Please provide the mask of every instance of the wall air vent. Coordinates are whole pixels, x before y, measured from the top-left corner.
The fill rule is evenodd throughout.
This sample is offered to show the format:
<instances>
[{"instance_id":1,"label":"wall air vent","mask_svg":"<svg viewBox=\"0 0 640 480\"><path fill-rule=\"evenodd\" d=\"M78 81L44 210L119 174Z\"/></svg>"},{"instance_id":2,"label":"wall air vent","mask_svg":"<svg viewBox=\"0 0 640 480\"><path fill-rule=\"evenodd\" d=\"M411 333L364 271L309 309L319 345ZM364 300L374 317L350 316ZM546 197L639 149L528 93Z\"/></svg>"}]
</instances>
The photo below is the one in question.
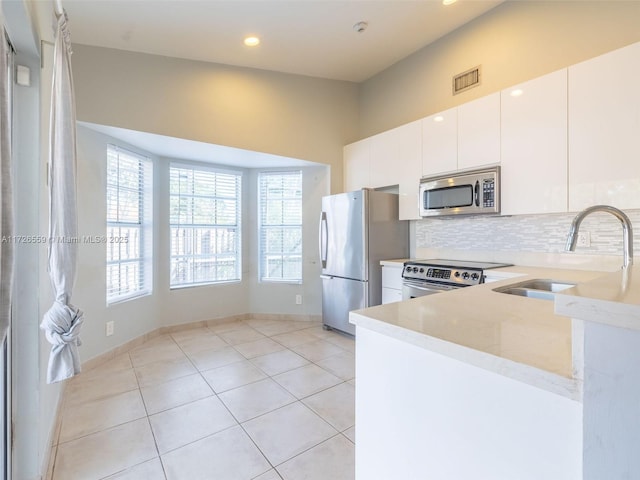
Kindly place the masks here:
<instances>
[{"instance_id":1,"label":"wall air vent","mask_svg":"<svg viewBox=\"0 0 640 480\"><path fill-rule=\"evenodd\" d=\"M478 86L480 83L480 65L471 69L461 73L453 77L453 95L455 95L474 87Z\"/></svg>"}]
</instances>

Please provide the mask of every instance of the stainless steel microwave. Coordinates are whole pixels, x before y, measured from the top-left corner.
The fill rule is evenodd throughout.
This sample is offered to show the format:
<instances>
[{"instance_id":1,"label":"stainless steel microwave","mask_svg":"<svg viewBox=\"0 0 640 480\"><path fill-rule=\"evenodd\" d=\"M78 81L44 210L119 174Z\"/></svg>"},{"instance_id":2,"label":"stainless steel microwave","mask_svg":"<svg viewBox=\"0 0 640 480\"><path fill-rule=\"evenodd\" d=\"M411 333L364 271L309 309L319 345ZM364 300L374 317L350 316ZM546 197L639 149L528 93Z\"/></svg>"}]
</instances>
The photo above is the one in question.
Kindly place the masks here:
<instances>
[{"instance_id":1,"label":"stainless steel microwave","mask_svg":"<svg viewBox=\"0 0 640 480\"><path fill-rule=\"evenodd\" d=\"M420 205L420 213L422 217L465 214L500 214L500 166L493 166L488 168L439 176L422 178L419 191Z\"/></svg>"}]
</instances>

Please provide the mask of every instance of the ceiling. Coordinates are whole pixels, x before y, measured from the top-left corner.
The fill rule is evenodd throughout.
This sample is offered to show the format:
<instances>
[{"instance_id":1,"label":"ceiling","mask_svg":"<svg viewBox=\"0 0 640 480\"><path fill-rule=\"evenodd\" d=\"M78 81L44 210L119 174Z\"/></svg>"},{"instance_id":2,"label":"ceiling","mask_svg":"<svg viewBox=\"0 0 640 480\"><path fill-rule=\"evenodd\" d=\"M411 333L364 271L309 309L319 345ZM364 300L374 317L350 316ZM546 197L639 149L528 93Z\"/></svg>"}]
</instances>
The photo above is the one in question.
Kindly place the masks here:
<instances>
[{"instance_id":1,"label":"ceiling","mask_svg":"<svg viewBox=\"0 0 640 480\"><path fill-rule=\"evenodd\" d=\"M333 79L361 82L498 5L505 0L462 0L445 7L440 0L144 0L61 0L69 18L72 41L77 43L175 57ZM241 42L248 33L261 37L261 45L251 48ZM364 33L355 33L353 25L361 21L369 23Z\"/></svg>"},{"instance_id":2,"label":"ceiling","mask_svg":"<svg viewBox=\"0 0 640 480\"><path fill-rule=\"evenodd\" d=\"M180 160L197 161L219 165L224 165L242 168L261 168L298 167L319 166L315 163L293 158L213 144L166 136L85 122L77 122L81 125L95 131L120 140L144 151L161 157Z\"/></svg>"}]
</instances>

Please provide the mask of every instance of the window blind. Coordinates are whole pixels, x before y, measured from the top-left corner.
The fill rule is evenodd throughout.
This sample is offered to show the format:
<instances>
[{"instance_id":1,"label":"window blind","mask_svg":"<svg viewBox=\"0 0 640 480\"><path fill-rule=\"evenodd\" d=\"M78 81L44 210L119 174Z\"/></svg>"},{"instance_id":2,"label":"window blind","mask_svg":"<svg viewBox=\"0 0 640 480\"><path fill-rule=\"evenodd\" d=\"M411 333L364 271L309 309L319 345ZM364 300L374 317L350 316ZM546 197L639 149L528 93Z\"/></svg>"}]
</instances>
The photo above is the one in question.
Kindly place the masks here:
<instances>
[{"instance_id":1,"label":"window blind","mask_svg":"<svg viewBox=\"0 0 640 480\"><path fill-rule=\"evenodd\" d=\"M259 177L259 241L260 281L302 282L302 171L289 171L287 172L260 172Z\"/></svg>"},{"instance_id":2,"label":"window blind","mask_svg":"<svg viewBox=\"0 0 640 480\"><path fill-rule=\"evenodd\" d=\"M237 281L241 279L241 233L240 229L241 173L207 168L179 165L171 165L170 170L170 206L171 262L170 286L183 286L222 282Z\"/></svg>"},{"instance_id":3,"label":"window blind","mask_svg":"<svg viewBox=\"0 0 640 480\"><path fill-rule=\"evenodd\" d=\"M106 237L107 257L106 268L107 302L111 303L151 292L152 286L152 225L152 161L147 158L110 144L107 149L107 233Z\"/></svg>"}]
</instances>

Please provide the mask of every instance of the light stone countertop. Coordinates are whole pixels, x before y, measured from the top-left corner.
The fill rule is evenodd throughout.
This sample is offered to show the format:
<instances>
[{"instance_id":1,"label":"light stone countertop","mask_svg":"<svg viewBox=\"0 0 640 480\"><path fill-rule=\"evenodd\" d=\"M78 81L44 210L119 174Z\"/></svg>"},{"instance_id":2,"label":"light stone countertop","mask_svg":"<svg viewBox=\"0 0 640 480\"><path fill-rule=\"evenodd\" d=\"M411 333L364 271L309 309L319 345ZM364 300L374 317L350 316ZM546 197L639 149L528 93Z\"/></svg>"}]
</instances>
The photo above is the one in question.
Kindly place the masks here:
<instances>
[{"instance_id":1,"label":"light stone countertop","mask_svg":"<svg viewBox=\"0 0 640 480\"><path fill-rule=\"evenodd\" d=\"M408 259L396 259L382 260L380 261L380 265L397 267L403 267L404 262L411 260L407 258Z\"/></svg>"},{"instance_id":2,"label":"light stone countertop","mask_svg":"<svg viewBox=\"0 0 640 480\"><path fill-rule=\"evenodd\" d=\"M569 317L555 313L553 301L523 297L494 292L494 288L537 278L576 283L581 287L596 283L614 274L604 272L516 266L490 270L492 277L508 277L503 280L355 311L350 314L351 323L427 349L576 400L581 400L581 381L574 377L572 353L572 322ZM566 291L575 293L578 287ZM584 293L594 294L591 288Z\"/></svg>"},{"instance_id":3,"label":"light stone countertop","mask_svg":"<svg viewBox=\"0 0 640 480\"><path fill-rule=\"evenodd\" d=\"M638 265L601 276L591 281L581 283L556 295L555 308L555 313L573 318L597 322L622 328L640 330L640 265Z\"/></svg>"}]
</instances>

